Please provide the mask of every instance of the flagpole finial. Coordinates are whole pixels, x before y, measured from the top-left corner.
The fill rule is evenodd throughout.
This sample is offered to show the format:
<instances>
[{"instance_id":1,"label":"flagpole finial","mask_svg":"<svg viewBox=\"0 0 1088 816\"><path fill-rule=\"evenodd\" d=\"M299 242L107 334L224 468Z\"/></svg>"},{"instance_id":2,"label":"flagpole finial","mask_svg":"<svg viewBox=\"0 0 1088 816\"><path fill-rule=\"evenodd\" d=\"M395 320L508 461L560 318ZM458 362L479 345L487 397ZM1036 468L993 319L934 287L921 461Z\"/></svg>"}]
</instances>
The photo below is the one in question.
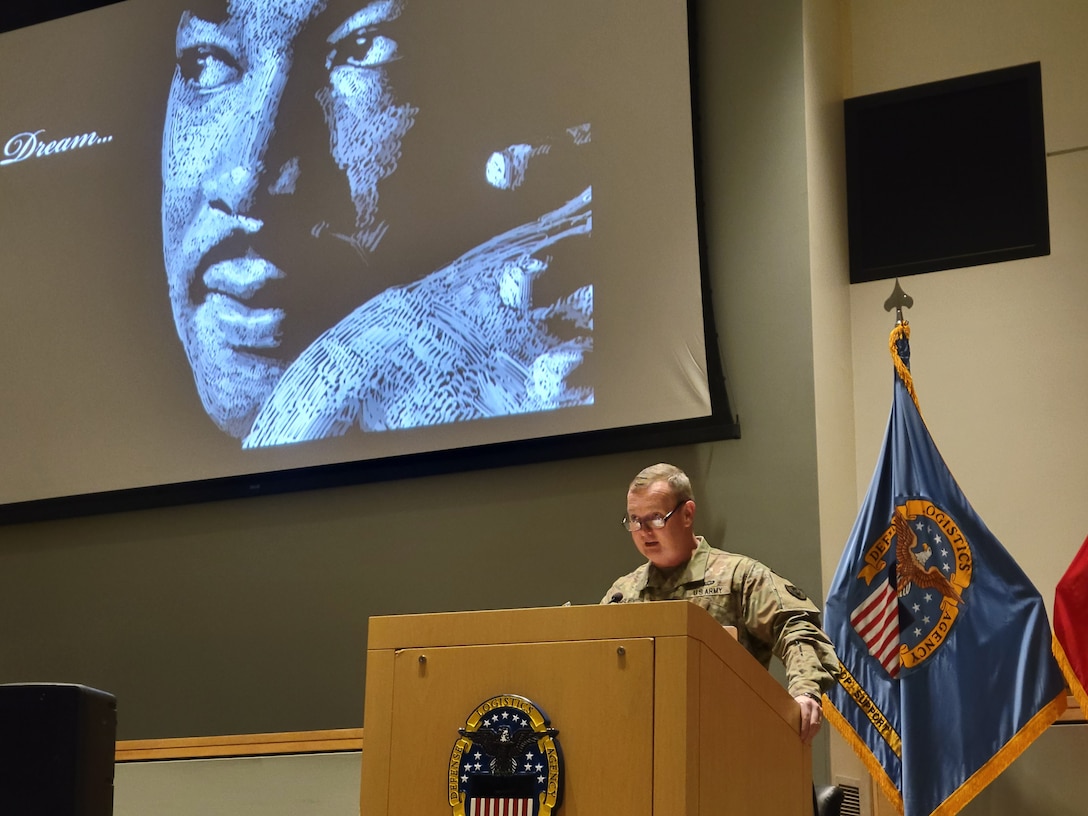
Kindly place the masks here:
<instances>
[{"instance_id":1,"label":"flagpole finial","mask_svg":"<svg viewBox=\"0 0 1088 816\"><path fill-rule=\"evenodd\" d=\"M896 314L896 325L905 324L902 308L912 308L914 299L902 290L898 278L896 278L894 288L892 294L884 303L884 307L886 311L891 311L894 307Z\"/></svg>"}]
</instances>

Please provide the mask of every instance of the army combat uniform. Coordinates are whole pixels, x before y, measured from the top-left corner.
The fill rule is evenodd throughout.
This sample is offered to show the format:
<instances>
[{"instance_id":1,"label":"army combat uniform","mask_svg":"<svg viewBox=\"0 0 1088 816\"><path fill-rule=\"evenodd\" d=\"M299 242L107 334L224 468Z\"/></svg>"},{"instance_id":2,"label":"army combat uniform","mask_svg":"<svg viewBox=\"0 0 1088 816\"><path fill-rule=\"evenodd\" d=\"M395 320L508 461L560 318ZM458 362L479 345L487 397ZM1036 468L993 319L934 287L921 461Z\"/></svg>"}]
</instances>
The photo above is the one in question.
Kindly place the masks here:
<instances>
[{"instance_id":1,"label":"army combat uniform","mask_svg":"<svg viewBox=\"0 0 1088 816\"><path fill-rule=\"evenodd\" d=\"M765 667L769 667L771 654L777 656L786 667L788 689L791 696L818 695L833 684L839 665L830 640L820 627L820 612L804 593L755 559L711 548L702 537L697 537L698 546L686 564L667 574L648 562L615 582L602 600L601 604L685 599L702 607L724 626L736 626L739 643Z\"/></svg>"}]
</instances>

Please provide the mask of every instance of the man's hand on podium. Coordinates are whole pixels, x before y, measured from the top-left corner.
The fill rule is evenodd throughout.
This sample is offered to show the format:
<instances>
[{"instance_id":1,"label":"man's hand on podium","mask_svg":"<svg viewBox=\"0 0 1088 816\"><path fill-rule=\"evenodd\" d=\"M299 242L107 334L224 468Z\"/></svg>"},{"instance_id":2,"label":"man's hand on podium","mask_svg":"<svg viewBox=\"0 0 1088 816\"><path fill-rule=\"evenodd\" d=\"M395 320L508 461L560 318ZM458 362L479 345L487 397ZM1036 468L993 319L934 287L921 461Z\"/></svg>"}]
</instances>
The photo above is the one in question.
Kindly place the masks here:
<instances>
[{"instance_id":1,"label":"man's hand on podium","mask_svg":"<svg viewBox=\"0 0 1088 816\"><path fill-rule=\"evenodd\" d=\"M803 694L795 697L800 707L800 735L803 743L810 744L820 729L823 719L821 702L809 695Z\"/></svg>"}]
</instances>

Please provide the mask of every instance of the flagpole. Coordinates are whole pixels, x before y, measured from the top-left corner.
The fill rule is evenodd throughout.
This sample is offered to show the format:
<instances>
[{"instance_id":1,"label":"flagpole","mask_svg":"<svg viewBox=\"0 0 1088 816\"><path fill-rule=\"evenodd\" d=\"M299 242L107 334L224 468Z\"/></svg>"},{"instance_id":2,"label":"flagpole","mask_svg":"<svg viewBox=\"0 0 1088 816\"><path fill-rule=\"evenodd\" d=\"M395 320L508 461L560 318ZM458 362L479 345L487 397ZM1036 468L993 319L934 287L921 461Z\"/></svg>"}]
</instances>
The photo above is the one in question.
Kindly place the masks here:
<instances>
[{"instance_id":1,"label":"flagpole","mask_svg":"<svg viewBox=\"0 0 1088 816\"><path fill-rule=\"evenodd\" d=\"M896 325L901 325L906 323L903 316L902 309L913 307L913 298L906 293L901 287L898 278L896 278L893 291L890 297L885 301L884 306L885 311L890 311L894 308L896 312Z\"/></svg>"}]
</instances>

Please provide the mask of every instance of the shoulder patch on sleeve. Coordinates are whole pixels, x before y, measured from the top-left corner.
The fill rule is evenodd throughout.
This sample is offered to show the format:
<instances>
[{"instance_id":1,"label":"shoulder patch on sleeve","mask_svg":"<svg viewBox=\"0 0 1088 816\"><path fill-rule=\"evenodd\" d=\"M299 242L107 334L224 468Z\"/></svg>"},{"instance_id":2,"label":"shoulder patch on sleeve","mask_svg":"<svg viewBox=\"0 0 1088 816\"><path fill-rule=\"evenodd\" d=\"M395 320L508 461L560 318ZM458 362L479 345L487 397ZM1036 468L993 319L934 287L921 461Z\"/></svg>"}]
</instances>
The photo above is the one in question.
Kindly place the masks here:
<instances>
[{"instance_id":1,"label":"shoulder patch on sleeve","mask_svg":"<svg viewBox=\"0 0 1088 816\"><path fill-rule=\"evenodd\" d=\"M791 584L787 583L785 586L787 592L796 598L803 601L807 601L809 599L802 590Z\"/></svg>"}]
</instances>

